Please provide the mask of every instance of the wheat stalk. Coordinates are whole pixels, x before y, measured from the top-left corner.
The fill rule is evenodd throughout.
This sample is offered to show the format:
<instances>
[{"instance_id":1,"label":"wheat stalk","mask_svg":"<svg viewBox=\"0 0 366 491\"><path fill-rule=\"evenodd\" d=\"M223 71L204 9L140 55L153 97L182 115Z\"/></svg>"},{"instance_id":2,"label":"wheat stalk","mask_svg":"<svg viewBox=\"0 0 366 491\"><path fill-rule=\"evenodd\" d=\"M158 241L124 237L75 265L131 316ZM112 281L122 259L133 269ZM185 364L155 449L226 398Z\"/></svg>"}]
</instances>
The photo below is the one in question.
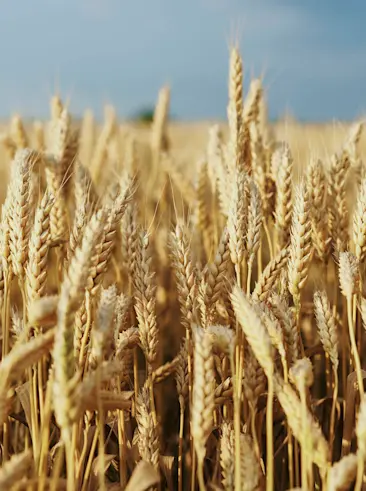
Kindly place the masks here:
<instances>
[{"instance_id":1,"label":"wheat stalk","mask_svg":"<svg viewBox=\"0 0 366 491\"><path fill-rule=\"evenodd\" d=\"M238 321L256 357L266 374L268 382L268 391L266 429L267 435L267 470L266 468L267 489L273 489L273 436L272 432L273 426L273 378L274 374L273 351L271 340L266 328L256 310L251 304L249 300L237 286L235 286L231 297L235 314Z\"/></svg>"},{"instance_id":2,"label":"wheat stalk","mask_svg":"<svg viewBox=\"0 0 366 491\"><path fill-rule=\"evenodd\" d=\"M58 305L58 318L53 355L55 363L54 397L56 418L61 428L63 441L69 445L71 441L71 429L76 415L71 405L73 392L77 390L78 376L75 370L75 364L73 342L73 323L75 314L83 299L83 286L87 279L94 249L103 231L103 222L106 216L102 211L94 215L86 228L81 245L76 251L68 270L67 275L62 283Z\"/></svg>"}]
</instances>

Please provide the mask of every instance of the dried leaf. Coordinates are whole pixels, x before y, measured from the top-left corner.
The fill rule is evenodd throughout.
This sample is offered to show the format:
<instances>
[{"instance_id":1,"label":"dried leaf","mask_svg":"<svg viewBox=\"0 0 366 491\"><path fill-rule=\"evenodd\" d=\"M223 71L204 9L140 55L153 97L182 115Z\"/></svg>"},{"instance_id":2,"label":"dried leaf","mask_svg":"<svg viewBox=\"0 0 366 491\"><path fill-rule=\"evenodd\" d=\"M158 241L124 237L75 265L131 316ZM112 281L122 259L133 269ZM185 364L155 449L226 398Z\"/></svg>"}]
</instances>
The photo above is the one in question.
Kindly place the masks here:
<instances>
[{"instance_id":1,"label":"dried leaf","mask_svg":"<svg viewBox=\"0 0 366 491\"><path fill-rule=\"evenodd\" d=\"M100 390L99 395L104 411L112 411L117 409L122 410L130 410L132 403L131 399L134 393L133 391L127 391L119 393L114 392L105 390ZM82 404L83 410L93 411L98 409L98 399L94 393L90 393L87 397L83 398Z\"/></svg>"},{"instance_id":2,"label":"dried leaf","mask_svg":"<svg viewBox=\"0 0 366 491\"><path fill-rule=\"evenodd\" d=\"M116 455L104 454L104 466L103 473L105 473L108 468L113 460L116 458ZM101 456L97 456L93 461L92 466L92 472L94 476L98 476L100 470L99 469L100 465L99 461Z\"/></svg>"},{"instance_id":3,"label":"dried leaf","mask_svg":"<svg viewBox=\"0 0 366 491\"><path fill-rule=\"evenodd\" d=\"M67 487L67 483L66 479L58 478L55 483L55 478L35 478L31 479L25 480L23 482L19 483L14 487L14 491L37 491L42 488L44 491L48 491L53 489L57 489L57 491L66 491Z\"/></svg>"},{"instance_id":4,"label":"dried leaf","mask_svg":"<svg viewBox=\"0 0 366 491\"><path fill-rule=\"evenodd\" d=\"M160 477L158 473L154 467L149 463L145 461L140 461L136 466L128 483L124 491L145 491L155 485L159 483Z\"/></svg>"},{"instance_id":5,"label":"dried leaf","mask_svg":"<svg viewBox=\"0 0 366 491\"><path fill-rule=\"evenodd\" d=\"M88 488L90 491L94 490L97 491L99 488L99 477L98 477L100 470L100 464L101 464L100 460L100 455L96 456L98 457L95 457L92 463L92 471L89 479ZM111 463L116 457L116 455L106 454L104 454L104 469L102 469L103 476L111 464Z\"/></svg>"},{"instance_id":6,"label":"dried leaf","mask_svg":"<svg viewBox=\"0 0 366 491\"><path fill-rule=\"evenodd\" d=\"M162 454L159 458L160 464L160 466L163 472L167 482L169 491L174 491L175 487L174 486L174 481L172 473L174 462L174 456L162 456Z\"/></svg>"},{"instance_id":7,"label":"dried leaf","mask_svg":"<svg viewBox=\"0 0 366 491\"><path fill-rule=\"evenodd\" d=\"M15 389L21 404L24 411L29 430L32 435L32 424L31 413L30 390L30 386L29 382L26 382Z\"/></svg>"}]
</instances>

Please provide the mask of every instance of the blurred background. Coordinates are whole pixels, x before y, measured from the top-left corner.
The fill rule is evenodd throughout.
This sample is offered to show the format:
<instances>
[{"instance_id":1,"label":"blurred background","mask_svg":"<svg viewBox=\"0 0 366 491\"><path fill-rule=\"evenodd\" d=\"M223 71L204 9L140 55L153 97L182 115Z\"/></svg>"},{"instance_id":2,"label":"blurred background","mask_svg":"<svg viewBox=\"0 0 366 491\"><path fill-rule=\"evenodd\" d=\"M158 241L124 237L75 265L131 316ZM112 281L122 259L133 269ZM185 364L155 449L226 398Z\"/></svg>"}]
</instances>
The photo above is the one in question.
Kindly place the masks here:
<instances>
[{"instance_id":1,"label":"blurred background","mask_svg":"<svg viewBox=\"0 0 366 491\"><path fill-rule=\"evenodd\" d=\"M24 117L46 118L49 113L49 98L57 91L70 103L71 113L81 116L86 107L91 108L97 118L102 118L104 104L113 104L120 119L133 118L151 109L154 105L159 88L168 83L172 89L171 116L182 121L221 120L226 116L229 45L238 42L244 60L246 88L253 76L261 76L268 95L270 120L275 120L287 113L304 122L320 122L334 119L346 121L360 117L365 109L366 65L366 33L365 29L366 5L365 0L299 0L22 0L1 2L0 27L1 70L0 85L0 117L6 119L16 111Z\"/></svg>"}]
</instances>

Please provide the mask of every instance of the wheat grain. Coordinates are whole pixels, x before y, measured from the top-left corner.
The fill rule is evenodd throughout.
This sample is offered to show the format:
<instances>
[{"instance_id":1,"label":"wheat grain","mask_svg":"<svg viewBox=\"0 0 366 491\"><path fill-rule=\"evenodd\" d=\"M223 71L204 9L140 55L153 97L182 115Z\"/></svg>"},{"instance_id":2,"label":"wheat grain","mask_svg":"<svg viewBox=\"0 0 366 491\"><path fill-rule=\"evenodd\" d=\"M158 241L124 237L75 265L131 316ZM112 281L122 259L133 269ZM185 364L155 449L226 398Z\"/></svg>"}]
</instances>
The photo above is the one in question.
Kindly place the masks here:
<instances>
[{"instance_id":1,"label":"wheat grain","mask_svg":"<svg viewBox=\"0 0 366 491\"><path fill-rule=\"evenodd\" d=\"M208 332L204 331L197 326L194 332L194 374L192 404L191 431L199 465L202 467L206 452L206 442L212 430L213 425L214 397L214 379L213 362L211 338Z\"/></svg>"},{"instance_id":2,"label":"wheat grain","mask_svg":"<svg viewBox=\"0 0 366 491\"><path fill-rule=\"evenodd\" d=\"M298 307L300 300L300 293L307 279L309 266L311 259L312 250L311 235L310 210L310 200L308 192L304 183L300 183L294 194L294 205L293 218L291 232L291 241L289 249L288 276L288 287L294 299L295 306Z\"/></svg>"},{"instance_id":3,"label":"wheat grain","mask_svg":"<svg viewBox=\"0 0 366 491\"><path fill-rule=\"evenodd\" d=\"M338 339L336 325L327 296L325 291L317 291L314 295L314 308L320 339L324 348L324 349L329 356L335 371L337 370L339 362L338 351Z\"/></svg>"},{"instance_id":4,"label":"wheat grain","mask_svg":"<svg viewBox=\"0 0 366 491\"><path fill-rule=\"evenodd\" d=\"M138 446L141 458L152 464L157 470L159 463L159 440L151 411L149 391L143 388L141 392L138 396L136 401L137 409L136 418L138 426L139 436Z\"/></svg>"},{"instance_id":5,"label":"wheat grain","mask_svg":"<svg viewBox=\"0 0 366 491\"><path fill-rule=\"evenodd\" d=\"M288 145L283 145L282 147L278 148L272 157L272 164L273 172L276 177L277 190L276 194L275 217L276 237L278 250L280 250L288 245L290 237L290 231L292 208L292 179L293 159Z\"/></svg>"}]
</instances>

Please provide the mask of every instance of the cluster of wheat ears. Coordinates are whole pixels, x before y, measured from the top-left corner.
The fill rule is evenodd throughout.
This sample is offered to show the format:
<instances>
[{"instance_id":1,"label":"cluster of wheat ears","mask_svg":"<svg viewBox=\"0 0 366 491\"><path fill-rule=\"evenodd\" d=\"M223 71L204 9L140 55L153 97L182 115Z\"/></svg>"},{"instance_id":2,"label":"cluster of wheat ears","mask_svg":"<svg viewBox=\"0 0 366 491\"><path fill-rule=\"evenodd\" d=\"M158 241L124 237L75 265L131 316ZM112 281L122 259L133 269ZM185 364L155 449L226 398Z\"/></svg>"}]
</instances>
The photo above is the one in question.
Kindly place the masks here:
<instances>
[{"instance_id":1,"label":"cluster of wheat ears","mask_svg":"<svg viewBox=\"0 0 366 491\"><path fill-rule=\"evenodd\" d=\"M249 491L260 490L313 489L334 490L363 489L366 453L366 402L362 368L366 321L366 299L362 290L366 252L366 180L358 146L363 124L355 124L335 155L324 163L315 157L301 164L301 176L294 177L294 164L289 145L275 140L267 121L261 80L253 80L243 100L242 60L234 47L230 55L228 129L225 139L217 125L209 131L207 149L198 164L180 167L170 147L168 121L169 89L161 89L148 145L121 133L112 109L107 110L104 126L97 135L89 112L79 128L58 96L51 100L51 120L28 131L16 115L1 142L9 157L10 178L1 214L0 247L1 348L0 377L0 433L1 451L0 490L137 491L153 489Z\"/></svg>"}]
</instances>

